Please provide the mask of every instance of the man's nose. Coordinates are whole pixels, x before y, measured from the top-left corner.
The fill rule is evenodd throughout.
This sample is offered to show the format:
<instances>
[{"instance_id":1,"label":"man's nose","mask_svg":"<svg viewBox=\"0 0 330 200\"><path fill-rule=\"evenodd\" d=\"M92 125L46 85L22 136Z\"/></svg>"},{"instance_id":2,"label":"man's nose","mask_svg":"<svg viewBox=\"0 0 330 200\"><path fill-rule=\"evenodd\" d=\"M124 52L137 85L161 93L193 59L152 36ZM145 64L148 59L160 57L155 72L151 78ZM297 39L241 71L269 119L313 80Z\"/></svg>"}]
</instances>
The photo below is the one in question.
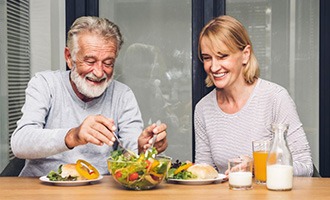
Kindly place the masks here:
<instances>
[{"instance_id":1,"label":"man's nose","mask_svg":"<svg viewBox=\"0 0 330 200\"><path fill-rule=\"evenodd\" d=\"M93 73L96 77L100 78L103 77L104 72L103 67L103 63L101 62L97 62L94 64L94 68Z\"/></svg>"}]
</instances>

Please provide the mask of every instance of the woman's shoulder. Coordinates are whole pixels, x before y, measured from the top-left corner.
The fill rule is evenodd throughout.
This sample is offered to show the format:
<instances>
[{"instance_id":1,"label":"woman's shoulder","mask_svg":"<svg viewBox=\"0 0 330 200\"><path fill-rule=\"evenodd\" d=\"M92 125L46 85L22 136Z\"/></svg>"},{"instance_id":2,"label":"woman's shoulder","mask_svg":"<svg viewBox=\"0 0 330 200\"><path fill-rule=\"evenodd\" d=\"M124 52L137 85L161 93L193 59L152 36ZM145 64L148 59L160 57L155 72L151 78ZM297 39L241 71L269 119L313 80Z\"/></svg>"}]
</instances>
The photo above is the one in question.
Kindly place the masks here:
<instances>
[{"instance_id":1,"label":"woman's shoulder","mask_svg":"<svg viewBox=\"0 0 330 200\"><path fill-rule=\"evenodd\" d=\"M261 79L259 84L259 88L256 92L256 96L257 96L260 102L264 101L276 103L285 101L286 102L292 102L292 99L287 89L282 86L278 84L267 80Z\"/></svg>"},{"instance_id":2,"label":"woman's shoulder","mask_svg":"<svg viewBox=\"0 0 330 200\"><path fill-rule=\"evenodd\" d=\"M259 78L260 79L259 86L259 91L264 92L268 91L268 93L277 94L282 93L284 93L282 92L287 93L287 89L280 85L276 83L263 79Z\"/></svg>"},{"instance_id":3,"label":"woman's shoulder","mask_svg":"<svg viewBox=\"0 0 330 200\"><path fill-rule=\"evenodd\" d=\"M210 107L215 104L214 103L216 100L216 90L214 89L211 91L202 98L196 105L196 109L200 109L204 107Z\"/></svg>"}]
</instances>

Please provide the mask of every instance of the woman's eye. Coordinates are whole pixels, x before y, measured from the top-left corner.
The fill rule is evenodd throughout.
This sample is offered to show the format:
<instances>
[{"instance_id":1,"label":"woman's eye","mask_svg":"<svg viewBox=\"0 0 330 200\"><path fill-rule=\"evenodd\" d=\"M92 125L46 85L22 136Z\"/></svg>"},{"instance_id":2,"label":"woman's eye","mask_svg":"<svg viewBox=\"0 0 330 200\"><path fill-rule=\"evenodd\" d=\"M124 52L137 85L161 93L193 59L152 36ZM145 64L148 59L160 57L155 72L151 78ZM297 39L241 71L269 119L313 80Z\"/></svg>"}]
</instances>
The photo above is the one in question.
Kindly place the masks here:
<instances>
[{"instance_id":1,"label":"woman's eye","mask_svg":"<svg viewBox=\"0 0 330 200\"><path fill-rule=\"evenodd\" d=\"M207 61L211 60L211 57L207 56L203 56L202 59L203 61Z\"/></svg>"},{"instance_id":2,"label":"woman's eye","mask_svg":"<svg viewBox=\"0 0 330 200\"><path fill-rule=\"evenodd\" d=\"M217 58L222 59L228 57L228 54L222 54L217 56L219 57Z\"/></svg>"}]
</instances>

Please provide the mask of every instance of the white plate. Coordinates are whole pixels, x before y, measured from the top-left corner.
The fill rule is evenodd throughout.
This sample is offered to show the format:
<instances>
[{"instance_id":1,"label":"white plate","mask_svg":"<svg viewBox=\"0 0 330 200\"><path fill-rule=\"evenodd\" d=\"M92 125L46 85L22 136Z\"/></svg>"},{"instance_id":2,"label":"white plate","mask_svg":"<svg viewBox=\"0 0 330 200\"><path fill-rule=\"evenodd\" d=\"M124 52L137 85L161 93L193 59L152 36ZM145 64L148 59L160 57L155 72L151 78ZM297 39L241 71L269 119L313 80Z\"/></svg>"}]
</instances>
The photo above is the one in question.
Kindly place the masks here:
<instances>
[{"instance_id":1,"label":"white plate","mask_svg":"<svg viewBox=\"0 0 330 200\"><path fill-rule=\"evenodd\" d=\"M93 183L100 181L100 180L104 178L103 177L101 174L97 179L87 180L68 181L52 181L47 178L47 176L43 176L39 178L39 180L45 183L49 183L60 186L76 186L85 185Z\"/></svg>"},{"instance_id":2,"label":"white plate","mask_svg":"<svg viewBox=\"0 0 330 200\"><path fill-rule=\"evenodd\" d=\"M218 177L213 179L190 179L186 180L182 179L168 179L167 182L170 183L184 184L189 185L201 185L205 184L220 183L227 181L227 176L223 174L218 174Z\"/></svg>"}]
</instances>

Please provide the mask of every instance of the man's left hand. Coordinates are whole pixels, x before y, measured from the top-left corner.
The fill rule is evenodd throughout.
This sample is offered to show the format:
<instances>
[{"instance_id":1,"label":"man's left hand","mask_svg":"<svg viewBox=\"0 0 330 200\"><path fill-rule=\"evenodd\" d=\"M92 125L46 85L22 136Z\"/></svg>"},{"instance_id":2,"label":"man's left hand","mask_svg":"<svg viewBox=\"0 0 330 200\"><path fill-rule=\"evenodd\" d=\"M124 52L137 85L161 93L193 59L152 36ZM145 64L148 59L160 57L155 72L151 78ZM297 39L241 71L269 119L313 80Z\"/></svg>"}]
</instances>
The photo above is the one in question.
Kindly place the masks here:
<instances>
[{"instance_id":1,"label":"man's left hand","mask_svg":"<svg viewBox=\"0 0 330 200\"><path fill-rule=\"evenodd\" d=\"M166 128L167 128L166 124L162 123L159 125L157 126L155 123L145 128L141 134L138 139L138 145L139 153L145 152L152 144L152 139L154 134L158 135L155 143L154 146L157 150L159 154L160 153L164 151L167 147L168 146Z\"/></svg>"}]
</instances>

